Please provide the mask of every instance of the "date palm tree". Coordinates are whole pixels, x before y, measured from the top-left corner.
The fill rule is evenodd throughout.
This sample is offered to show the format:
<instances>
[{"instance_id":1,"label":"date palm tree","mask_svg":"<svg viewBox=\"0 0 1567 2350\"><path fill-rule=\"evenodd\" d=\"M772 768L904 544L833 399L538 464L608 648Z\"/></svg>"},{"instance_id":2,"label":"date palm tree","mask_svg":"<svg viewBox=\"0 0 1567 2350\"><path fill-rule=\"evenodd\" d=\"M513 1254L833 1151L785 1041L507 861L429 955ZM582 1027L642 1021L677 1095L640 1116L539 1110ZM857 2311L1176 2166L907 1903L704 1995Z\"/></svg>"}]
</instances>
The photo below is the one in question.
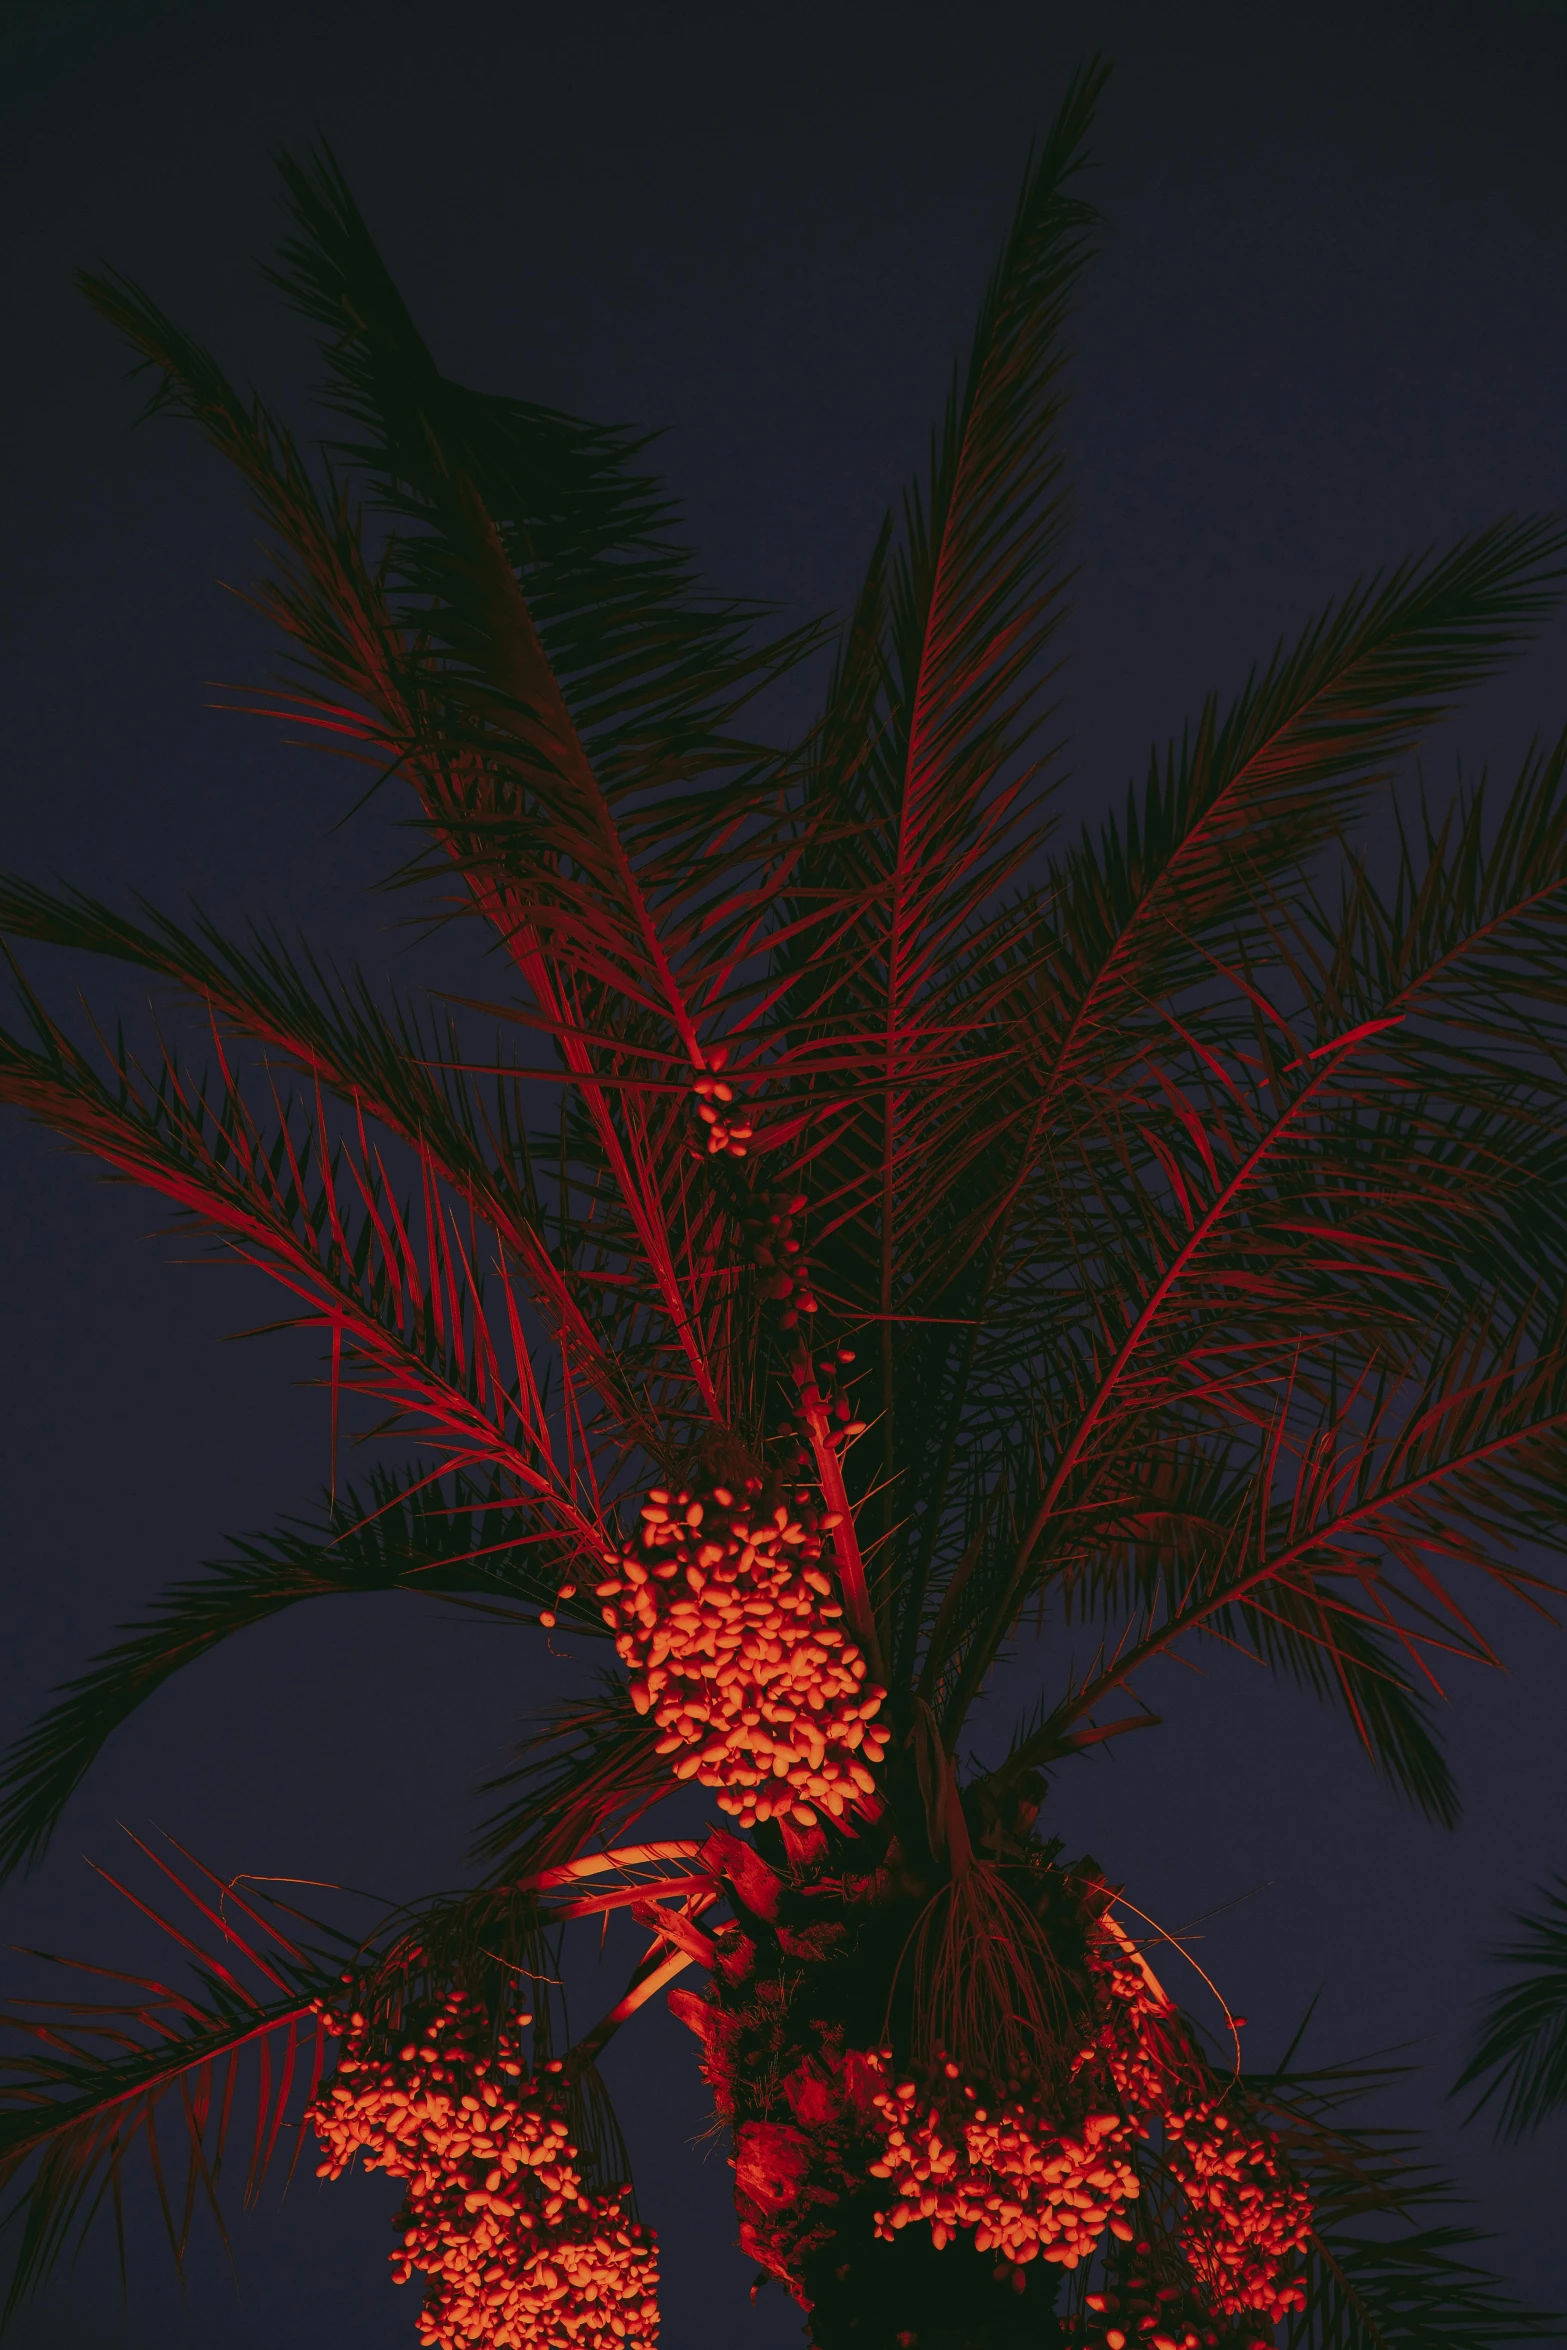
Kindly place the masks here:
<instances>
[{"instance_id":1,"label":"date palm tree","mask_svg":"<svg viewBox=\"0 0 1567 2350\"><path fill-rule=\"evenodd\" d=\"M286 1289L292 1321L322 1334L324 1385L385 1447L361 1484L168 1591L17 1745L5 1784L3 1859L33 1861L114 1728L177 1669L260 1621L321 1595L411 1588L605 1641L599 1690L555 1705L506 1779L468 1890L349 1930L163 1856L212 1952L189 1982L28 2011L0 2151L25 2210L16 2292L28 2289L165 2113L185 2135L187 2194L166 2199L176 2246L219 2165L241 2064L258 2049L253 2177L307 2102L331 2172L362 2151L409 2182L396 2259L426 2277L428 2342L649 2342L654 2268L593 2060L670 1983L732 2137L742 2243L804 2303L818 2350L1040 2343L1475 2345L1534 2335L1399 2151L1340 2118L1353 2073L1245 2070L1176 2008L1112 1879L1048 1837L1051 1771L1099 1743L1151 1727L1149 1668L1204 1641L1242 1646L1338 1714L1385 1778L1438 1821L1457 1807L1427 1706L1438 1653L1488 1654L1462 1587L1541 1588L1518 1548L1561 1550L1567 1471L1567 1190L1561 1177L1567 952L1567 734L1497 789L1404 808L1382 867L1355 847L1357 821L1426 732L1531 634L1559 592L1567 532L1507 521L1356 587L1187 729L1071 846L1051 836L1053 648L1066 606L1062 325L1095 230L1079 181L1103 67L1079 72L1035 157L922 472L881 531L846 624L771 634L759 607L702 595L635 438L450 381L422 341L329 154L282 164L293 223L271 281L318 334L337 437L313 456L126 278L83 281L155 379L154 407L194 422L239 471L276 553L256 596L290 653L269 705L411 797L422 845L401 878L489 941L486 1000L398 1001L281 940L4 879L7 937L92 950L186 992L212 1038L207 1062L78 1043L19 978L20 1021L0 1038L0 1093ZM552 1988L554 1935L623 1909L651 1942L610 2014L573 2037ZM1039 1686L997 1767L959 1766L976 1708L1026 1632ZM775 680L814 660L825 687L804 739L770 743L741 714Z\"/></svg>"}]
</instances>

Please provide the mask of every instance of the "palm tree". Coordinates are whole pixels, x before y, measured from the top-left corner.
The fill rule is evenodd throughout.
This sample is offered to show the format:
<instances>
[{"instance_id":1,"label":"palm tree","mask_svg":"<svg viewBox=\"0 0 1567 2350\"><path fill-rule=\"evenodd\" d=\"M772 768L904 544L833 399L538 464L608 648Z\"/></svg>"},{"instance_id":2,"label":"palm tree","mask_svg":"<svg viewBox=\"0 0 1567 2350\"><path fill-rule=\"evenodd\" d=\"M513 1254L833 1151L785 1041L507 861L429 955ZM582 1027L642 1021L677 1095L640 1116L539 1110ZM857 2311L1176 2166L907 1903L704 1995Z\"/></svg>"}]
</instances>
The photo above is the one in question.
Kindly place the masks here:
<instances>
[{"instance_id":1,"label":"palm tree","mask_svg":"<svg viewBox=\"0 0 1567 2350\"><path fill-rule=\"evenodd\" d=\"M0 1091L288 1291L293 1322L321 1332L329 1396L387 1444L364 1483L165 1594L14 1749L2 1817L7 1865L33 1860L116 1724L181 1665L312 1596L412 1587L607 1642L598 1693L556 1706L504 1781L473 1887L353 1929L303 1917L182 1857L152 1856L192 1901L193 1979L30 2011L0 2152L26 2211L16 2291L29 2287L164 2113L185 2133L187 2192L166 2199L176 2249L218 2168L247 2052L260 2050L252 2178L307 2101L330 2173L361 2151L408 2182L397 2273L424 2275L430 2343L649 2342L656 2275L594 2059L670 1983L733 2141L742 2242L805 2303L818 2350L1043 2343L1474 2345L1534 2336L1400 2150L1340 2118L1353 2070L1248 2072L1174 2005L1112 1880L1048 1838L1051 1771L1099 1743L1150 1727L1148 1669L1198 1642L1238 1644L1342 1714L1377 1770L1436 1820L1457 1808L1427 1707L1436 1655L1489 1653L1459 1597L1473 1575L1534 1598L1517 1544L1562 1548L1567 1434L1567 1192L1560 1173L1567 912L1567 734L1496 792L1405 810L1386 872L1353 847L1353 825L1414 744L1551 609L1567 532L1510 521L1356 588L1193 725L1074 846L1050 845L1052 645L1066 605L1061 332L1096 219L1077 189L1103 67L1079 72L1034 160L922 474L881 533L847 625L770 634L759 607L701 595L635 438L449 381L422 342L328 153L282 165L294 225L271 281L316 330L340 430L317 463L126 278L83 281L158 382L152 405L194 421L239 470L277 553L258 595L291 660L268 704L411 795L423 843L400 879L484 928L494 981L432 1015L283 943L6 879L0 921L9 938L90 948L185 991L211 1029L209 1064L76 1043L20 979L21 1026L0 1038ZM609 2015L573 2037L552 1987L554 1936L623 1909L651 1942ZM1027 1630L1050 1675L995 1769L957 1759L988 1684ZM782 748L741 729L755 696L831 644L819 718ZM693 1780L724 1818L683 1836L647 1816Z\"/></svg>"}]
</instances>

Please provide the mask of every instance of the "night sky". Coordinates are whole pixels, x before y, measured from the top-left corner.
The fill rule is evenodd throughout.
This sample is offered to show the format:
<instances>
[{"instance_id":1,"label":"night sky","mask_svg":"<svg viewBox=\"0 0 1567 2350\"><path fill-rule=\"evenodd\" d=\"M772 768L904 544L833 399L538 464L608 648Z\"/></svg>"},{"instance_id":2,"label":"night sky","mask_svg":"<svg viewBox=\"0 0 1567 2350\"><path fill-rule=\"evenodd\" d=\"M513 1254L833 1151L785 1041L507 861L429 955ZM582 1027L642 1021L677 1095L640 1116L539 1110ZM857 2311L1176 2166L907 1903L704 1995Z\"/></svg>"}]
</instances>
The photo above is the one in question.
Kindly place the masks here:
<instances>
[{"instance_id":1,"label":"night sky","mask_svg":"<svg viewBox=\"0 0 1567 2350\"><path fill-rule=\"evenodd\" d=\"M242 602L255 534L236 486L188 432L135 419L121 351L72 289L75 266L108 258L287 407L302 399L309 354L249 266L277 233L271 149L326 132L445 370L479 386L652 427L713 585L808 613L851 595L883 507L918 460L1037 132L1079 57L1101 48L1118 62L1095 142L1107 238L1079 315L1069 442L1078 481L1080 576L1065 687L1070 823L1119 792L1160 742L1359 574L1512 510L1566 510L1567 0L1356 0L1354 5L861 0L763 5L213 5L10 2L0 17L5 200L4 865L235 922L265 916L403 982L457 967L368 886L407 848L392 806L336 830L358 785L351 771L211 706L211 683L265 676L273 649ZM1172 1929L1204 1916L1200 1953L1267 2060L1321 1990L1308 2051L1325 2060L1402 2047L1414 2071L1381 2115L1429 2124L1516 2292L1567 2307L1567 2119L1522 2151L1501 2151L1445 2102L1504 1910L1567 1856L1562 1637L1540 1618L1481 1607L1511 1671L1455 1673L1449 1729L1468 1812L1455 1835L1428 1826L1380 1788L1343 1727L1237 1660L1149 1685L1168 1726L1057 1781L1049 1823ZM0 1145L5 1615L0 1721L6 1739L164 1583L312 1500L326 1472L326 1411L303 1340L223 1341L270 1310L249 1277L180 1267L160 1210L12 1117ZM541 1695L567 1686L541 1641L391 1596L298 1611L177 1677L112 1743L37 1876L4 1892L0 1938L138 1965L170 1963L81 1859L119 1866L120 1823L176 1833L221 1870L287 1873L407 1896L458 1882L484 1778ZM105 2232L16 2327L15 2350L375 2350L413 2343L414 2295L386 2278L388 2183L317 2187L310 2168L231 2225L238 2285L208 2229L180 2299L145 2196L134 2196L128 2310ZM666 2340L768 2350L799 2341L798 2313L732 2249L723 2151L708 2145L688 2037L657 2013L606 2064L664 2252ZM1426 782L1445 793L1458 759L1508 772L1567 716L1561 622L1427 752ZM125 982L32 950L26 967L60 1005L86 980L95 1005L148 1017ZM399 1704L421 1709L417 1740L384 1727Z\"/></svg>"}]
</instances>

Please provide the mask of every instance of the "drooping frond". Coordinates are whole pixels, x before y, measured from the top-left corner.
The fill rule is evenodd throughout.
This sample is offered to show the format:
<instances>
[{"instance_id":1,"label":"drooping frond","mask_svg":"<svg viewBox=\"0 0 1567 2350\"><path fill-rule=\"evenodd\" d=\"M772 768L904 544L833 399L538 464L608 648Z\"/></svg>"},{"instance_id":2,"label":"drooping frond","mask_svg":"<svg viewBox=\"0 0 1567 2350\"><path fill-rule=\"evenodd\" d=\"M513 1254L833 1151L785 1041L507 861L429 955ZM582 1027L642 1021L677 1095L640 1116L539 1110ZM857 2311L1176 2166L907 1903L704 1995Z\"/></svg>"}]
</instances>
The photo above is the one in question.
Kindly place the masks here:
<instances>
[{"instance_id":1,"label":"drooping frond","mask_svg":"<svg viewBox=\"0 0 1567 2350\"><path fill-rule=\"evenodd\" d=\"M159 1192L231 1257L266 1270L295 1301L294 1325L326 1332L340 1383L374 1400L393 1420L437 1444L453 1468L503 1470L522 1498L541 1504L541 1529L592 1552L601 1540L591 1459L562 1465L505 1277L473 1223L442 1196L441 1169L428 1155L413 1161L401 1200L386 1164L347 1114L337 1126L319 1100L286 1102L265 1128L226 1061L213 1078L192 1078L169 1058L150 1076L123 1054L111 1054L108 1078L33 1001L34 1042L0 1032L0 1094L127 1177Z\"/></svg>"},{"instance_id":2,"label":"drooping frond","mask_svg":"<svg viewBox=\"0 0 1567 2350\"><path fill-rule=\"evenodd\" d=\"M521 401L477 393L442 376L390 277L334 158L324 146L307 162L278 158L297 233L283 244L270 280L319 331L327 370L322 394L354 436L332 448L395 522L393 577L435 620L436 641L477 677L494 680L493 647L475 639L476 534L488 521L516 575L593 767L609 791L663 792L754 748L729 742L722 731L733 709L800 659L818 638L809 627L758 650L753 633L769 607L702 595L690 556L673 541L674 508L656 480L638 469L646 440Z\"/></svg>"},{"instance_id":3,"label":"drooping frond","mask_svg":"<svg viewBox=\"0 0 1567 2350\"><path fill-rule=\"evenodd\" d=\"M252 1039L310 1083L438 1167L442 1181L494 1232L519 1285L557 1343L568 1351L575 1380L600 1395L623 1429L656 1446L657 1436L625 1368L624 1350L607 1331L591 1271L580 1279L540 1200L519 1115L517 1088L529 1075L526 1062L514 1075L498 1064L483 1088L465 1082L454 1028L421 1019L410 1006L380 1004L361 978L341 982L308 953L292 956L277 937L255 937L246 948L200 917L190 929L149 908L134 922L81 892L46 889L13 877L0 878L0 934L104 954L178 984L228 1034Z\"/></svg>"},{"instance_id":4,"label":"drooping frond","mask_svg":"<svg viewBox=\"0 0 1567 2350\"><path fill-rule=\"evenodd\" d=\"M1309 2183L1314 2205L1313 2237L1303 2272L1307 2307L1283 2323L1283 2350L1492 2350L1496 2344L1559 2339L1559 2316L1520 2302L1482 2260L1487 2237L1455 2215L1464 2207L1450 2184L1421 2159L1416 2143L1387 2130L1346 2126L1341 2111L1394 2077L1386 2066L1349 2065L1257 2083L1298 2171Z\"/></svg>"},{"instance_id":5,"label":"drooping frond","mask_svg":"<svg viewBox=\"0 0 1567 2350\"><path fill-rule=\"evenodd\" d=\"M375 1473L364 1495L348 1488L311 1523L237 1541L233 1552L198 1578L177 1580L154 1602L147 1620L124 1627L128 1636L98 1658L11 1749L0 1772L0 1868L6 1874L40 1856L66 1804L114 1730L158 1687L225 1641L307 1600L389 1591L462 1599L518 1621L524 1605L536 1612L553 1601L559 1574L539 1543L537 1526L500 1485L478 1486L470 1479L412 1480ZM557 1602L577 1632L601 1637L603 1628L588 1608Z\"/></svg>"},{"instance_id":6,"label":"drooping frond","mask_svg":"<svg viewBox=\"0 0 1567 2350\"><path fill-rule=\"evenodd\" d=\"M1095 1698L1198 1620L1345 1701L1368 1743L1439 1815L1450 1807L1419 1711L1397 1691L1402 1675L1385 1609L1393 1588L1445 1619L1437 1640L1468 1646L1453 1572L1500 1571L1514 1536L1558 1546L1556 1379L1567 1246L1551 1164L1561 1111L1562 975L1558 929L1567 905L1567 818L1560 747L1528 762L1501 810L1467 799L1454 827L1428 826L1423 865L1410 852L1389 904L1357 873L1335 918L1304 900L1269 949L1212 956L1209 984L1129 1038L1114 1105L1053 1129L1047 1162L1012 1210L1015 1300L1003 1293L973 1351L968 1474L994 1497L987 1515L967 1492L937 1569L941 1609L926 1672L946 1683L955 1722L1026 1604L1108 1615L1108 1657L1089 1677ZM1300 1535L1308 1524L1355 1527L1355 1578L1381 1577L1354 1638L1340 1643L1299 1582L1300 1545L1253 1532L1269 1517ZM1237 1569L1251 1596L1240 1621L1210 1617L1210 1602ZM1138 1619L1159 1576L1169 1612ZM1370 1637L1383 1657L1351 1653Z\"/></svg>"},{"instance_id":7,"label":"drooping frond","mask_svg":"<svg viewBox=\"0 0 1567 2350\"><path fill-rule=\"evenodd\" d=\"M414 786L426 828L508 956L519 995L503 1012L551 1040L577 1096L561 1208L583 1242L613 1258L592 1277L646 1291L664 1354L659 1383L672 1410L722 1424L728 1419L728 1249L714 1225L715 1202L693 1168L690 1089L743 966L774 919L779 859L794 857L793 828L745 801L659 796L621 806L595 768L566 688L551 666L498 524L456 459L431 458L443 484L439 529L417 535L423 563L436 546L452 604L403 615L387 584L397 564L366 549L361 521L335 491L323 493L289 437L259 405L242 401L211 360L131 287L97 280L93 297L164 378L166 401L194 417L239 468L280 545L280 572L260 598L319 683L305 692L317 721Z\"/></svg>"},{"instance_id":8,"label":"drooping frond","mask_svg":"<svg viewBox=\"0 0 1567 2350\"><path fill-rule=\"evenodd\" d=\"M1346 2222L1324 2216L1319 2243L1305 2266L1308 2313L1289 2322L1283 2337L1285 2350L1494 2350L1497 2344L1560 2339L1558 2313L1525 2303L1507 2290L1503 2277L1480 2257L1489 2241L1483 2232L1462 2223L1440 2222L1392 2233L1350 2225L1365 2209L1351 2192L1341 2199L1351 2209ZM1408 2193L1395 2181L1391 2197L1368 2207L1374 2212L1408 2210Z\"/></svg>"}]
</instances>

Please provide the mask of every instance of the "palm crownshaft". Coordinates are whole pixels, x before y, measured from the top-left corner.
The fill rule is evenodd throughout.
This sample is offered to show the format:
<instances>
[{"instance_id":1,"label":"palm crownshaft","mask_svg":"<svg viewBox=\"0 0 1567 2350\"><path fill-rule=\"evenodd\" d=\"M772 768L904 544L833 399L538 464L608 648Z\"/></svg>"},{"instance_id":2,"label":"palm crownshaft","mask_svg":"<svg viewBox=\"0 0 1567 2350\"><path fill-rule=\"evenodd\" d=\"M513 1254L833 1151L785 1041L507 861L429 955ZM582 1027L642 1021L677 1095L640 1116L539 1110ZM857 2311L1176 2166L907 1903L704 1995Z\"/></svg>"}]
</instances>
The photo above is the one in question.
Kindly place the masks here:
<instances>
[{"instance_id":1,"label":"palm crownshaft","mask_svg":"<svg viewBox=\"0 0 1567 2350\"><path fill-rule=\"evenodd\" d=\"M1060 331L1094 222L1074 187L1102 72L1079 75L1033 165L922 480L879 541L808 738L780 749L736 732L743 706L826 640L808 627L756 648L757 609L699 597L634 441L450 383L421 342L330 159L284 169L295 222L274 282L317 328L343 433L315 472L285 430L125 280L89 279L88 293L243 477L278 549L258 600L288 638L295 682L276 702L411 789L427 846L408 878L452 891L497 949L499 999L436 1022L285 950L15 881L0 883L0 923L14 939L89 947L182 985L217 1024L216 1074L88 1058L34 996L0 1047L0 1091L285 1284L297 1322L327 1334L332 1395L364 1399L402 1448L367 1488L174 1590L17 1748L3 1820L10 1863L35 1856L112 1728L161 1678L250 1622L328 1590L407 1588L562 1619L641 1661L553 1719L484 1837L485 1883L353 1948L283 1933L246 1953L272 1985L218 2021L192 2007L188 2067L207 2081L259 2033L323 2031L346 1968L368 2005L344 2043L395 2069L373 2034L448 1994L495 2005L494 1942L543 1980L546 1923L634 1905L656 1938L624 2000L570 2060L579 2135L601 2042L686 1960L716 1969L698 2025L750 2179L782 2131L839 2149L811 2187L834 2217L765 2256L815 2303L823 2350L897 2331L875 2309L968 2293L964 2246L891 2244L842 2148L875 2124L879 2051L979 2078L1007 2041L1002 2094L1071 2100L1062 2052L1111 1992L1103 1880L1057 1869L1032 1820L1051 1763L1151 1720L1140 1677L1183 1640L1239 1641L1340 1708L1387 1776L1439 1818L1456 1804L1421 1691L1437 1646L1488 1654L1457 1597L1461 1568L1530 1594L1518 1540L1561 1548L1567 1226L1552 1152L1561 1106L1567 739L1529 763L1499 815L1478 790L1404 836L1387 886L1341 844L1398 759L1548 611L1567 536L1546 524L1505 524L1353 592L1152 766L1124 813L1058 856L1049 845L1049 650L1064 608ZM21 2281L55 2248L60 2212L180 2070L111 2048L34 2063L3 2159L42 2159ZM1330 2227L1395 2195L1328 2125L1337 2088L1279 2078L1244 2093L1315 2187L1308 2304L1248 2304L1324 2342L1377 2257ZM689 1872L563 1895L561 1875L663 1798L674 1753L699 1763L755 1838L691 1849ZM1093 1651L1058 1671L1000 1767L958 1787L958 1745L993 1670L1029 1619ZM693 1508L720 1526L712 1556L673 1534L700 1669L673 1691L678 1616L626 1531ZM931 2343L1038 2337L1060 2278L1016 2260L1016 2300L927 2320ZM1491 2303L1434 2229L1418 2341L1469 2341ZM742 2095L714 2049L791 1999L790 2072ZM821 1641L841 1608L836 1760L782 1634ZM1161 2020L1161 2062L1202 2103L1199 2045ZM952 1984L988 1945L1013 1951L966 2011ZM1094 2325L1085 2269L1059 2303L1063 2341ZM839 2083L806 2125L804 2079Z\"/></svg>"}]
</instances>

